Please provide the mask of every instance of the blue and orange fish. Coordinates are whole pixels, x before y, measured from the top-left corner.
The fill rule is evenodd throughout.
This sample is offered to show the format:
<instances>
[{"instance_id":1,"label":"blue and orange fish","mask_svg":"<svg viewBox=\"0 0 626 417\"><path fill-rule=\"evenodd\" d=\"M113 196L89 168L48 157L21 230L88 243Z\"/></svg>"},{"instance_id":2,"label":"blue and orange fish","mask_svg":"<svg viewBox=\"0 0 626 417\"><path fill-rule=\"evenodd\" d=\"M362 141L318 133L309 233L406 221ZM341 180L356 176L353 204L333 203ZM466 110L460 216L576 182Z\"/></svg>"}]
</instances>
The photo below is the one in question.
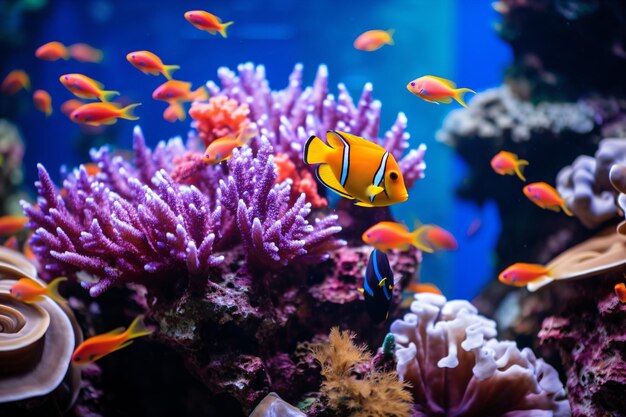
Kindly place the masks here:
<instances>
[{"instance_id":1,"label":"blue and orange fish","mask_svg":"<svg viewBox=\"0 0 626 417\"><path fill-rule=\"evenodd\" d=\"M324 185L344 198L356 200L356 206L371 207L381 207L403 202L409 198L400 169L393 155L380 146L363 138L344 132L332 130L327 132L328 145L316 136L311 136L305 144L303 160L307 164L319 164L316 172L318 178Z\"/></svg>"},{"instance_id":2,"label":"blue and orange fish","mask_svg":"<svg viewBox=\"0 0 626 417\"><path fill-rule=\"evenodd\" d=\"M380 323L388 319L393 299L394 277L387 256L384 252L374 249L370 255L364 278L363 288L358 289L365 296L366 309L370 317L374 323Z\"/></svg>"}]
</instances>

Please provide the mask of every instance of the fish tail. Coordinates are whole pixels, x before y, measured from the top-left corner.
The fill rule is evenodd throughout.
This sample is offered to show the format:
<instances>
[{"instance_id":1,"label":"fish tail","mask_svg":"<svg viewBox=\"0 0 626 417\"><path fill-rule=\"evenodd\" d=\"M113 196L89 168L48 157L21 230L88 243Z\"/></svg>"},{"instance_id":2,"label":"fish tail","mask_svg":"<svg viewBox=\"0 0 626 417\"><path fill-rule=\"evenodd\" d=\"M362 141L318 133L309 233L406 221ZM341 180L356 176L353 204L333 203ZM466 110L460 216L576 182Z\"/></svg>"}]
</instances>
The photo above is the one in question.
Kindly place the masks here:
<instances>
[{"instance_id":1,"label":"fish tail","mask_svg":"<svg viewBox=\"0 0 626 417\"><path fill-rule=\"evenodd\" d=\"M423 233L427 230L426 227L428 226L421 226L411 233L411 241L412 245L421 250L428 253L432 253L435 251L428 244L423 241Z\"/></svg>"},{"instance_id":2,"label":"fish tail","mask_svg":"<svg viewBox=\"0 0 626 417\"><path fill-rule=\"evenodd\" d=\"M514 169L516 174L521 180L525 182L526 180L523 174L525 167L529 165L529 162L525 160L518 160L518 161L515 165Z\"/></svg>"},{"instance_id":3,"label":"fish tail","mask_svg":"<svg viewBox=\"0 0 626 417\"><path fill-rule=\"evenodd\" d=\"M572 217L573 215L573 213L568 209L565 201L563 201L560 206L564 213L569 216Z\"/></svg>"},{"instance_id":4,"label":"fish tail","mask_svg":"<svg viewBox=\"0 0 626 417\"><path fill-rule=\"evenodd\" d=\"M305 164L315 164L326 163L333 149L324 142L319 138L314 135L309 138L305 144L303 157Z\"/></svg>"},{"instance_id":5,"label":"fish tail","mask_svg":"<svg viewBox=\"0 0 626 417\"><path fill-rule=\"evenodd\" d=\"M171 105L175 110L177 117L178 121L183 121L186 119L186 115L184 107L183 107L182 103L178 102L172 102Z\"/></svg>"},{"instance_id":6,"label":"fish tail","mask_svg":"<svg viewBox=\"0 0 626 417\"><path fill-rule=\"evenodd\" d=\"M101 95L100 98L102 102L106 102L110 101L113 97L120 95L121 94L117 91L109 90L103 90Z\"/></svg>"},{"instance_id":7,"label":"fish tail","mask_svg":"<svg viewBox=\"0 0 626 417\"><path fill-rule=\"evenodd\" d=\"M393 35L395 34L395 29L389 29L385 32L389 35L389 41L387 43L390 45L394 45Z\"/></svg>"},{"instance_id":8,"label":"fish tail","mask_svg":"<svg viewBox=\"0 0 626 417\"><path fill-rule=\"evenodd\" d=\"M164 65L163 68L163 75L169 80L173 79L172 78L172 73L177 70L180 69L180 66L176 65Z\"/></svg>"},{"instance_id":9,"label":"fish tail","mask_svg":"<svg viewBox=\"0 0 626 417\"><path fill-rule=\"evenodd\" d=\"M121 109L120 111L120 115L119 117L129 120L135 120L140 119L133 112L134 108L135 108L141 105L141 103L135 103Z\"/></svg>"},{"instance_id":10,"label":"fish tail","mask_svg":"<svg viewBox=\"0 0 626 417\"><path fill-rule=\"evenodd\" d=\"M219 33L225 38L227 38L227 34L226 31L227 27L233 24L234 22L235 21L231 21L222 24L219 30Z\"/></svg>"},{"instance_id":11,"label":"fish tail","mask_svg":"<svg viewBox=\"0 0 626 417\"><path fill-rule=\"evenodd\" d=\"M207 89L203 86L201 86L191 93L192 102L197 100L200 101L204 101L208 100L208 94Z\"/></svg>"},{"instance_id":12,"label":"fish tail","mask_svg":"<svg viewBox=\"0 0 626 417\"><path fill-rule=\"evenodd\" d=\"M58 288L60 283L65 281L68 279L65 277L58 277L48 284L46 291L46 295L55 301L60 304L65 304L66 302L65 298L60 295Z\"/></svg>"},{"instance_id":13,"label":"fish tail","mask_svg":"<svg viewBox=\"0 0 626 417\"><path fill-rule=\"evenodd\" d=\"M464 107L468 108L467 104L464 101L464 94L469 93L467 92L471 93L476 94L476 92L468 88L460 88L453 90L454 92L453 98L460 104Z\"/></svg>"},{"instance_id":14,"label":"fish tail","mask_svg":"<svg viewBox=\"0 0 626 417\"><path fill-rule=\"evenodd\" d=\"M141 315L138 315L129 326L127 330L125 331L126 335L126 340L134 339L140 337L149 335L154 332L147 328L143 320L145 316Z\"/></svg>"}]
</instances>

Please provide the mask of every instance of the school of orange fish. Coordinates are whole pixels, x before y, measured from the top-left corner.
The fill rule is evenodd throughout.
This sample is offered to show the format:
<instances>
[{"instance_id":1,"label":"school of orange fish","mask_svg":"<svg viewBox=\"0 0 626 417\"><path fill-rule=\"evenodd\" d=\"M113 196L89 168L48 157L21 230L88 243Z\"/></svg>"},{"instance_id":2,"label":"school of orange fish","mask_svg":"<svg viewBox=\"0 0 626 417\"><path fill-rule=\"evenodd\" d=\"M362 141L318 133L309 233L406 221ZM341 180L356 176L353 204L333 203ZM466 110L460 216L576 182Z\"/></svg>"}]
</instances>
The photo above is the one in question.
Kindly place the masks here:
<instances>
[{"instance_id":1,"label":"school of orange fish","mask_svg":"<svg viewBox=\"0 0 626 417\"><path fill-rule=\"evenodd\" d=\"M316 172L318 180L331 190L363 207L382 207L406 201L409 197L395 157L379 145L346 132L329 131L325 141L313 135L306 143L303 158L306 164L317 165ZM457 249L457 242L453 235L439 226L428 224L422 225L411 231L403 224L385 221L373 225L362 234L362 241L376 249L370 258L370 264L374 260L375 268L368 267L362 290L366 301L376 299L375 289L386 294L371 302L382 302L382 312L389 309L391 298L388 291L393 289L393 278L372 272L381 265L389 267L385 252L392 250L408 250L412 245L425 253ZM81 73L63 74L59 79L63 86L80 99L97 101L89 103L74 99L65 102L59 107L73 122L95 126L113 124L119 119L137 120L133 110L141 104L136 102L125 107L110 101L120 92L105 89L104 85ZM157 76L162 75L168 80L155 89L152 98L169 104L163 114L164 119L171 122L184 120L186 116L184 103L209 99L203 85L192 91L192 83L172 79L172 73L181 67L174 65L167 65L153 52L143 50L128 53L126 57L129 63L144 73ZM79 365L90 363L114 351L129 345L133 339L153 332L144 325L142 316L137 316L127 329L119 328L107 333L89 338L76 348L72 358L73 363ZM454 100L466 108L463 96L469 92L477 94L468 88L459 88L450 80L427 75L408 82L407 90L429 103L450 103ZM75 59L80 62L100 62L103 58L102 51L83 43L66 46L59 42L50 42L36 49L36 58L48 61ZM23 302L33 303L48 297L59 303L66 303L57 288L66 278L60 277L44 286L29 278L21 278L11 289L11 294ZM203 154L206 164L217 164L230 158L234 149L245 145L258 132L244 130L236 136L229 136L213 141ZM539 207L572 215L559 193L544 181L525 185L522 192ZM501 282L515 286L524 286L538 279L551 276L551 270L543 265L515 263L498 275ZM491 166L496 173L502 175L515 175L525 182L523 169L530 164L511 152L501 151L491 159ZM219 17L205 11L195 10L185 13L184 18L198 29L227 37L226 29L234 22L222 23ZM386 30L370 30L360 35L354 42L355 49L369 52L378 50L385 45L393 45L394 29ZM6 95L14 95L23 89L30 90L30 78L24 70L12 70L0 85L0 92ZM26 225L28 219L23 216L0 216L0 235L15 235ZM49 116L52 112L52 99L46 91L38 89L32 94L35 108ZM412 283L407 288L410 293L425 292L442 293L435 285L426 283ZM626 302L626 284L620 283L615 286L615 291L621 302ZM5 242L5 246L17 249L17 239L13 236ZM88 164L89 174L94 175L99 171L96 165ZM22 250L32 260L33 255L26 243Z\"/></svg>"}]
</instances>

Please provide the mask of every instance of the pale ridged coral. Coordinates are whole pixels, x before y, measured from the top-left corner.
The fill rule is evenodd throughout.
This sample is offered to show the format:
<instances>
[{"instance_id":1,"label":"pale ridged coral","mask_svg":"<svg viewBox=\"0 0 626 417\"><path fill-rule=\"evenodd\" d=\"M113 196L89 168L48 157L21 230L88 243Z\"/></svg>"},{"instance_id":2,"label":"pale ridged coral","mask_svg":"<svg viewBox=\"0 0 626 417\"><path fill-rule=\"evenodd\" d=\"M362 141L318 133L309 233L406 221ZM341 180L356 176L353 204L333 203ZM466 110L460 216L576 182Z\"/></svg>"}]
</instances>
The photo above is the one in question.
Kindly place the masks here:
<instances>
[{"instance_id":1,"label":"pale ridged coral","mask_svg":"<svg viewBox=\"0 0 626 417\"><path fill-rule=\"evenodd\" d=\"M514 342L498 341L495 322L477 314L477 310L469 302L462 300L446 301L445 297L433 294L417 294L408 314L401 320L394 321L390 327L396 343L397 370L403 381L410 382L416 407L413 416L517 416L528 415L564 417L571 415L563 387L555 370L541 359L537 359L529 348L519 350Z\"/></svg>"}]
</instances>

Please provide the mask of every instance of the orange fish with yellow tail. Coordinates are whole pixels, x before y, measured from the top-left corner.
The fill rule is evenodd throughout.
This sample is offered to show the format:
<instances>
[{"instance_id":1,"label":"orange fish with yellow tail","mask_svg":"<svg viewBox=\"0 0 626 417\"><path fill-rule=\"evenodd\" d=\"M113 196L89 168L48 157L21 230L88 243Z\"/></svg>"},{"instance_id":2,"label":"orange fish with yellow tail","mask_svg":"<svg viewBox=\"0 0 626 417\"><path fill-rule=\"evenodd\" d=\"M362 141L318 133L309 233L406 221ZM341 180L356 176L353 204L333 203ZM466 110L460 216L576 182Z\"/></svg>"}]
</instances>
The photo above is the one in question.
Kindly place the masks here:
<instances>
[{"instance_id":1,"label":"orange fish with yellow tail","mask_svg":"<svg viewBox=\"0 0 626 417\"><path fill-rule=\"evenodd\" d=\"M193 10L185 13L184 18L198 29L209 32L210 34L214 35L218 32L225 38L227 38L226 29L235 22L231 21L223 24L220 18L208 12L201 10Z\"/></svg>"},{"instance_id":2,"label":"orange fish with yellow tail","mask_svg":"<svg viewBox=\"0 0 626 417\"><path fill-rule=\"evenodd\" d=\"M517 175L522 181L526 181L526 180L523 174L523 170L529 163L527 160L519 159L517 155L513 153L505 151L501 151L493 157L490 163L493 170L500 175Z\"/></svg>"},{"instance_id":3,"label":"orange fish with yellow tail","mask_svg":"<svg viewBox=\"0 0 626 417\"><path fill-rule=\"evenodd\" d=\"M468 88L456 88L456 85L453 81L438 77L428 75L415 79L407 84L407 88L410 92L428 102L437 103L451 103L453 99L464 107L468 107L464 101L463 96L468 92L476 94L476 92Z\"/></svg>"},{"instance_id":4,"label":"orange fish with yellow tail","mask_svg":"<svg viewBox=\"0 0 626 417\"><path fill-rule=\"evenodd\" d=\"M177 80L169 80L164 83L155 89L152 95L153 99L168 102L170 103L176 101L181 102L185 102L199 100L203 101L208 99L208 94L204 86L200 86L195 90L191 92L191 83Z\"/></svg>"},{"instance_id":5,"label":"orange fish with yellow tail","mask_svg":"<svg viewBox=\"0 0 626 417\"><path fill-rule=\"evenodd\" d=\"M0 91L5 95L10 96L15 94L21 90L21 89L30 90L30 79L28 75L25 71L21 70L12 70L5 78L0 86Z\"/></svg>"},{"instance_id":6,"label":"orange fish with yellow tail","mask_svg":"<svg viewBox=\"0 0 626 417\"><path fill-rule=\"evenodd\" d=\"M367 244L371 245L380 250L385 251L392 249L407 250L411 245L423 251L430 253L440 249L451 250L457 249L457 243L453 235L440 227L435 225L423 225L411 232L405 225L398 223L385 221L380 222L366 230L362 236L362 240Z\"/></svg>"},{"instance_id":7,"label":"orange fish with yellow tail","mask_svg":"<svg viewBox=\"0 0 626 417\"><path fill-rule=\"evenodd\" d=\"M390 29L386 31L382 30L373 30L367 31L358 36L353 45L356 49L369 52L374 51L379 49L386 44L390 45L394 45L393 36L395 29Z\"/></svg>"},{"instance_id":8,"label":"orange fish with yellow tail","mask_svg":"<svg viewBox=\"0 0 626 417\"><path fill-rule=\"evenodd\" d=\"M515 263L507 268L499 274L498 280L505 284L518 287L523 287L534 281L544 277L552 277L550 269L543 265L526 263Z\"/></svg>"},{"instance_id":9,"label":"orange fish with yellow tail","mask_svg":"<svg viewBox=\"0 0 626 417\"><path fill-rule=\"evenodd\" d=\"M34 280L26 277L20 279L10 288L9 292L12 296L21 301L28 304L43 301L45 295L58 303L63 304L67 301L59 294L58 289L60 283L65 281L68 279L64 277L56 278L46 286L43 286Z\"/></svg>"},{"instance_id":10,"label":"orange fish with yellow tail","mask_svg":"<svg viewBox=\"0 0 626 417\"><path fill-rule=\"evenodd\" d=\"M230 158L234 149L246 145L252 137L253 137L259 132L255 131L250 131L246 128L241 131L239 135L236 136L230 135L217 139L210 143L204 153L203 159L207 164L212 165L217 164Z\"/></svg>"},{"instance_id":11,"label":"orange fish with yellow tail","mask_svg":"<svg viewBox=\"0 0 626 417\"><path fill-rule=\"evenodd\" d=\"M17 233L23 229L28 221L28 219L26 216L18 215L7 215L0 217L0 235L12 235Z\"/></svg>"},{"instance_id":12,"label":"orange fish with yellow tail","mask_svg":"<svg viewBox=\"0 0 626 417\"><path fill-rule=\"evenodd\" d=\"M104 90L104 85L95 80L88 77L82 74L73 73L71 74L64 74L59 79L62 84L65 87L77 97L85 99L99 99L104 102L107 102L115 96L119 95L119 91L108 90Z\"/></svg>"},{"instance_id":13,"label":"orange fish with yellow tail","mask_svg":"<svg viewBox=\"0 0 626 417\"><path fill-rule=\"evenodd\" d=\"M126 347L132 343L132 339L149 335L153 332L146 327L143 321L143 315L137 316L126 330L122 327L113 330L105 334L97 335L87 339L76 348L72 356L72 363L76 365L85 365L93 362L115 351Z\"/></svg>"},{"instance_id":14,"label":"orange fish with yellow tail","mask_svg":"<svg viewBox=\"0 0 626 417\"><path fill-rule=\"evenodd\" d=\"M572 212L567 208L565 202L556 189L544 182L538 182L529 184L523 188L523 192L533 203L542 208L557 212L561 210L568 216L573 216Z\"/></svg>"},{"instance_id":15,"label":"orange fish with yellow tail","mask_svg":"<svg viewBox=\"0 0 626 417\"><path fill-rule=\"evenodd\" d=\"M126 56L127 60L136 68L146 74L157 75L163 74L168 80L171 80L171 74L176 70L181 68L177 65L165 65L157 55L149 51L142 50L128 53Z\"/></svg>"},{"instance_id":16,"label":"orange fish with yellow tail","mask_svg":"<svg viewBox=\"0 0 626 417\"><path fill-rule=\"evenodd\" d=\"M60 59L68 60L70 57L70 51L62 43L55 41L49 42L41 46L36 50L35 55L38 59L49 61L56 61Z\"/></svg>"},{"instance_id":17,"label":"orange fish with yellow tail","mask_svg":"<svg viewBox=\"0 0 626 417\"><path fill-rule=\"evenodd\" d=\"M52 114L52 100L50 95L47 91L39 89L33 93L33 102L36 108L43 113L48 117Z\"/></svg>"},{"instance_id":18,"label":"orange fish with yellow tail","mask_svg":"<svg viewBox=\"0 0 626 417\"><path fill-rule=\"evenodd\" d=\"M311 136L305 144L303 159L306 164L319 164L316 172L318 180L328 188L347 199L356 200L355 205L365 207L381 207L403 202L408 199L408 195L401 171L393 155L380 146L363 138L344 132L332 130L327 132L326 138L328 144L315 136Z\"/></svg>"},{"instance_id":19,"label":"orange fish with yellow tail","mask_svg":"<svg viewBox=\"0 0 626 417\"><path fill-rule=\"evenodd\" d=\"M142 103L134 103L122 108L119 104L115 103L96 102L86 104L78 108L71 113L70 118L74 123L80 123L93 126L108 125L116 123L119 118L130 120L138 120L139 118L132 111Z\"/></svg>"}]
</instances>

